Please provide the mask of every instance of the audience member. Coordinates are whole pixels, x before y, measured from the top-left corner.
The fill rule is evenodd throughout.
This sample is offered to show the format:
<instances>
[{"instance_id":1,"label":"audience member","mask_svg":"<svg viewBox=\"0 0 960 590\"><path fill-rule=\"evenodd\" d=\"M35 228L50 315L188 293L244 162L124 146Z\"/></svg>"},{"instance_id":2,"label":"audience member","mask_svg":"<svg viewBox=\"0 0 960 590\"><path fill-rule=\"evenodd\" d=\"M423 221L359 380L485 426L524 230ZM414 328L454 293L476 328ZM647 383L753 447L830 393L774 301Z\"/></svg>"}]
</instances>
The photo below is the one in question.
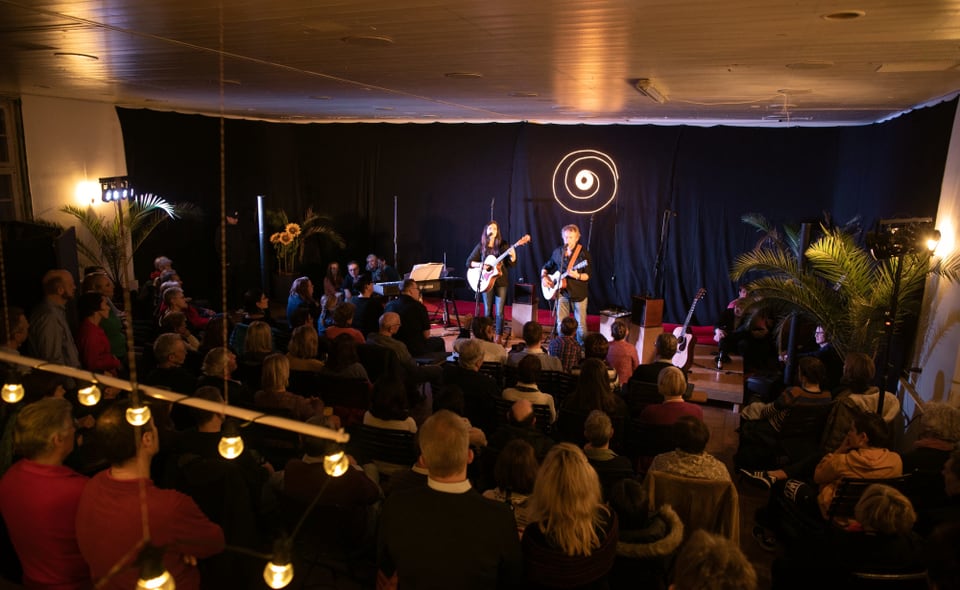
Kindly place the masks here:
<instances>
[{"instance_id":1,"label":"audience member","mask_svg":"<svg viewBox=\"0 0 960 590\"><path fill-rule=\"evenodd\" d=\"M93 372L115 375L121 366L120 360L113 355L109 340L100 323L108 316L110 311L105 297L97 292L89 292L81 295L78 299L78 314L81 320L77 336L77 345L82 367Z\"/></svg>"},{"instance_id":2,"label":"audience member","mask_svg":"<svg viewBox=\"0 0 960 590\"><path fill-rule=\"evenodd\" d=\"M814 338L817 346L816 350L810 352L797 354L798 358L808 356L816 358L822 362L825 368L825 374L824 381L821 385L823 389L833 391L840 385L844 370L844 360L830 341L824 326L820 325L815 327ZM847 356L849 360L849 353Z\"/></svg>"},{"instance_id":3,"label":"audience member","mask_svg":"<svg viewBox=\"0 0 960 590\"><path fill-rule=\"evenodd\" d=\"M927 535L939 525L950 522L960 522L960 448L956 448L950 454L941 471L943 482L942 491L945 496L943 502L926 508L920 512L915 530L922 535ZM926 488L921 489L926 492Z\"/></svg>"},{"instance_id":4,"label":"audience member","mask_svg":"<svg viewBox=\"0 0 960 590\"><path fill-rule=\"evenodd\" d=\"M362 275L359 263L355 260L350 260L347 264L347 273L344 277L340 287L343 295L343 301L350 301L352 298L360 293L360 289L356 288L356 285Z\"/></svg>"},{"instance_id":5,"label":"audience member","mask_svg":"<svg viewBox=\"0 0 960 590\"><path fill-rule=\"evenodd\" d=\"M87 478L62 464L73 450L75 443L75 427L70 403L60 398L47 398L27 405L17 414L14 429L15 452L22 457L0 478L0 513L23 570L23 584L25 588L92 588L89 569L78 548L75 527L77 509Z\"/></svg>"},{"instance_id":6,"label":"audience member","mask_svg":"<svg viewBox=\"0 0 960 590\"><path fill-rule=\"evenodd\" d=\"M554 399L551 394L540 391L537 384L541 369L541 361L542 355L525 355L517 365L517 384L513 387L505 388L502 393L502 399L513 401L524 399L535 405L545 405L549 408L551 423L556 422L557 416Z\"/></svg>"},{"instance_id":7,"label":"audience member","mask_svg":"<svg viewBox=\"0 0 960 590\"><path fill-rule=\"evenodd\" d=\"M339 263L335 261L328 263L323 282L324 294L327 298L329 309L335 309L341 303L343 295L342 286L344 278L341 273Z\"/></svg>"},{"instance_id":8,"label":"audience member","mask_svg":"<svg viewBox=\"0 0 960 590\"><path fill-rule=\"evenodd\" d=\"M483 362L506 364L507 359L506 349L501 345L495 342L496 334L494 321L492 318L484 316L476 316L471 322L471 328L472 338L478 342L481 348L483 355ZM453 349L458 352L461 345L469 339L459 339L454 342Z\"/></svg>"},{"instance_id":9,"label":"audience member","mask_svg":"<svg viewBox=\"0 0 960 590\"><path fill-rule=\"evenodd\" d=\"M183 340L178 334L166 333L159 336L154 340L153 351L157 365L143 380L144 384L164 388L178 393L189 394L194 391L198 376L183 367L187 356L187 349Z\"/></svg>"},{"instance_id":10,"label":"audience member","mask_svg":"<svg viewBox=\"0 0 960 590\"><path fill-rule=\"evenodd\" d=\"M418 383L429 381L438 384L441 378L442 370L439 366L433 365L419 366L404 343L394 337L401 325L400 316L394 312L387 311L378 319L379 330L368 335L367 343L389 349L396 353L399 364L404 370L406 375Z\"/></svg>"},{"instance_id":11,"label":"audience member","mask_svg":"<svg viewBox=\"0 0 960 590\"><path fill-rule=\"evenodd\" d=\"M346 334L352 337L356 343L361 344L365 343L365 336L358 330L352 327L356 308L351 302L342 302L333 311L333 325L326 329L326 336L332 341L342 334Z\"/></svg>"},{"instance_id":12,"label":"audience member","mask_svg":"<svg viewBox=\"0 0 960 590\"><path fill-rule=\"evenodd\" d=\"M696 417L687 415L678 417L673 425L673 436L676 450L657 455L649 467L650 471L661 471L687 477L723 481L730 481L731 477L725 465L705 451L710 435L709 430L702 420Z\"/></svg>"},{"instance_id":13,"label":"audience member","mask_svg":"<svg viewBox=\"0 0 960 590\"><path fill-rule=\"evenodd\" d=\"M683 371L676 367L671 365L663 369L657 379L658 392L664 397L663 403L647 405L641 412L639 418L642 423L649 424L665 425L674 424L680 416L690 416L699 420L703 420L703 410L699 405L687 402L683 398L687 385Z\"/></svg>"},{"instance_id":14,"label":"audience member","mask_svg":"<svg viewBox=\"0 0 960 590\"><path fill-rule=\"evenodd\" d=\"M270 326L265 321L257 320L249 324L247 328L243 343L243 351L240 359L242 363L251 363L258 364L262 363L266 356L275 352L273 342L273 335Z\"/></svg>"},{"instance_id":15,"label":"audience member","mask_svg":"<svg viewBox=\"0 0 960 590\"><path fill-rule=\"evenodd\" d=\"M613 393L604 363L598 359L586 359L581 366L581 373L574 390L563 402L562 407L576 412L587 413L593 410L602 410L612 417L623 417L627 415L627 408L623 399Z\"/></svg>"},{"instance_id":16,"label":"audience member","mask_svg":"<svg viewBox=\"0 0 960 590\"><path fill-rule=\"evenodd\" d=\"M210 317L205 317L200 314L197 309L190 305L186 299L182 288L178 286L172 286L165 289L163 293L163 315L173 312L180 312L184 313L187 319L188 325L191 331L197 333L205 329L210 321Z\"/></svg>"},{"instance_id":17,"label":"audience member","mask_svg":"<svg viewBox=\"0 0 960 590\"><path fill-rule=\"evenodd\" d=\"M640 365L635 369L629 380L633 381L647 383L657 383L659 378L660 372L665 368L673 366L671 360L676 353L678 344L677 338L671 333L664 332L657 337L654 345L655 355L654 362Z\"/></svg>"},{"instance_id":18,"label":"audience member","mask_svg":"<svg viewBox=\"0 0 960 590\"><path fill-rule=\"evenodd\" d=\"M76 285L73 277L67 270L55 269L46 272L42 280L44 300L36 306L29 320L29 341L32 355L48 362L76 368L81 367L78 351L73 336L73 331L68 322L65 305L76 295Z\"/></svg>"},{"instance_id":19,"label":"audience member","mask_svg":"<svg viewBox=\"0 0 960 590\"><path fill-rule=\"evenodd\" d=\"M135 586L139 573L134 564L138 554L130 549L137 547L144 538L149 538L151 545L163 549L163 566L172 576L181 590L200 589L200 578L194 560L219 553L225 544L222 529L209 520L189 497L177 491L158 489L150 479L150 462L160 449L158 431L152 419L145 426L135 427L126 422L125 412L131 406L126 402L118 402L108 407L97 419L94 439L111 467L95 475L84 488L77 511L76 534L80 551L89 566L89 572L93 579L104 580L104 589L127 590ZM144 509L149 516L149 534L143 530L144 520L142 516Z\"/></svg>"},{"instance_id":20,"label":"audience member","mask_svg":"<svg viewBox=\"0 0 960 590\"><path fill-rule=\"evenodd\" d=\"M388 265L385 260L374 254L369 254L366 258L366 270L370 275L373 283L390 282L394 282L402 280L396 269Z\"/></svg>"},{"instance_id":21,"label":"audience member","mask_svg":"<svg viewBox=\"0 0 960 590\"><path fill-rule=\"evenodd\" d=\"M508 354L507 364L511 366L518 366L521 359L528 355L535 355L541 360L541 369L545 371L553 371L560 372L564 370L561 361L557 358L549 355L542 347L543 333L543 328L535 321L529 321L524 324L522 331L522 336L524 343L523 349L517 351L513 351Z\"/></svg>"},{"instance_id":22,"label":"audience member","mask_svg":"<svg viewBox=\"0 0 960 590\"><path fill-rule=\"evenodd\" d=\"M474 458L469 446L467 427L459 417L447 410L432 415L422 426L419 437L422 457L428 471L427 488L415 488L393 493L384 503L379 529L377 559L379 582L399 579L400 587L414 586L437 588L487 589L516 587L522 575L522 559L514 519L506 505L486 499L472 489L467 476L467 465Z\"/></svg>"},{"instance_id":23,"label":"audience member","mask_svg":"<svg viewBox=\"0 0 960 590\"><path fill-rule=\"evenodd\" d=\"M463 392L465 404L465 416L470 419L471 423L485 432L491 432L496 424L496 418L495 399L500 396L500 389L494 379L479 372L483 362L483 352L479 342L475 339L471 339L461 345L459 356L456 364L446 364L443 369L443 386L457 385Z\"/></svg>"},{"instance_id":24,"label":"audience member","mask_svg":"<svg viewBox=\"0 0 960 590\"><path fill-rule=\"evenodd\" d=\"M629 331L626 323L619 319L613 322L611 329L612 340L609 344L606 361L618 373L618 380L622 385L627 383L639 365L639 357L635 346L626 340Z\"/></svg>"},{"instance_id":25,"label":"audience member","mask_svg":"<svg viewBox=\"0 0 960 590\"><path fill-rule=\"evenodd\" d=\"M349 334L344 333L337 336L331 344L326 363L320 371L320 374L338 378L370 381L365 368L360 362L357 352L357 344L354 338Z\"/></svg>"},{"instance_id":26,"label":"audience member","mask_svg":"<svg viewBox=\"0 0 960 590\"><path fill-rule=\"evenodd\" d=\"M115 284L107 275L105 271L101 270L85 276L82 285L82 292L98 292L104 296L110 309L109 315L100 322L100 326L105 332L110 343L112 355L122 360L127 360L127 345L122 318L123 314L112 301L115 295Z\"/></svg>"},{"instance_id":27,"label":"audience member","mask_svg":"<svg viewBox=\"0 0 960 590\"><path fill-rule=\"evenodd\" d=\"M292 282L288 298L286 309L286 317L293 330L292 321L293 313L299 308L303 307L308 309L312 317L319 318L320 314L320 307L318 302L314 298L314 285L308 276L301 276Z\"/></svg>"},{"instance_id":28,"label":"audience member","mask_svg":"<svg viewBox=\"0 0 960 590\"><path fill-rule=\"evenodd\" d=\"M308 371L319 372L324 366L324 362L318 359L319 337L317 331L312 325L304 324L294 329L288 343L287 356L291 371Z\"/></svg>"},{"instance_id":29,"label":"audience member","mask_svg":"<svg viewBox=\"0 0 960 590\"><path fill-rule=\"evenodd\" d=\"M924 548L924 561L927 567L927 580L930 590L960 590L960 522L954 521L938 527L927 541Z\"/></svg>"},{"instance_id":30,"label":"audience member","mask_svg":"<svg viewBox=\"0 0 960 590\"><path fill-rule=\"evenodd\" d=\"M254 395L254 402L257 407L266 409L277 408L289 411L294 419L305 420L316 415L322 415L324 406L322 400L316 396L308 398L286 391L289 384L290 365L287 356L279 353L275 353L268 356L263 362L262 379L262 388Z\"/></svg>"},{"instance_id":31,"label":"audience member","mask_svg":"<svg viewBox=\"0 0 960 590\"><path fill-rule=\"evenodd\" d=\"M609 343L603 335L595 331L584 336L582 348L583 352L583 360L590 359L596 359L601 361L607 369L607 373L611 388L615 391L620 391L620 383L618 374L616 370L608 364L606 359L609 349ZM573 376L578 377L581 369L579 365L572 368L570 372Z\"/></svg>"},{"instance_id":32,"label":"audience member","mask_svg":"<svg viewBox=\"0 0 960 590\"><path fill-rule=\"evenodd\" d=\"M576 337L578 326L577 320L570 315L561 321L560 326L560 334L550 341L548 348L549 355L560 360L563 371L569 372L583 360L583 350Z\"/></svg>"},{"instance_id":33,"label":"audience member","mask_svg":"<svg viewBox=\"0 0 960 590\"><path fill-rule=\"evenodd\" d=\"M539 470L530 501L530 523L525 530L522 541L525 574L528 588L569 588L604 587L615 557L618 538L617 517L603 503L599 479L582 451L570 443L559 443L550 450Z\"/></svg>"},{"instance_id":34,"label":"audience member","mask_svg":"<svg viewBox=\"0 0 960 590\"><path fill-rule=\"evenodd\" d=\"M680 518L668 503L654 511L650 511L648 494L640 482L630 479L623 479L614 484L608 496L610 506L617 516L619 527L619 537L614 564L610 574L610 586L612 590L623 590L641 588L656 590L667 590L667 575L674 556L683 541L684 526Z\"/></svg>"},{"instance_id":35,"label":"audience member","mask_svg":"<svg viewBox=\"0 0 960 590\"><path fill-rule=\"evenodd\" d=\"M849 429L855 415L862 412L876 412L879 395L879 388L873 384L875 380L875 366L871 357L865 353L849 352L843 364L841 383L836 396L836 401L824 429L822 446L825 451L832 451L841 443ZM889 392L884 392L884 420L890 424L900 413L900 404L897 396Z\"/></svg>"},{"instance_id":36,"label":"audience member","mask_svg":"<svg viewBox=\"0 0 960 590\"><path fill-rule=\"evenodd\" d=\"M407 279L402 282L400 295L386 305L385 311L397 313L400 319L400 326L394 337L405 344L412 355L417 356L436 354L444 354L445 344L442 338L430 336L430 322L426 307L419 301L420 295L420 288L416 281Z\"/></svg>"},{"instance_id":37,"label":"audience member","mask_svg":"<svg viewBox=\"0 0 960 590\"><path fill-rule=\"evenodd\" d=\"M21 346L26 342L29 331L29 323L23 309L15 306L6 307L7 318L6 322L0 322L0 348L4 353L19 355ZM9 325L9 334L7 331Z\"/></svg>"},{"instance_id":38,"label":"audience member","mask_svg":"<svg viewBox=\"0 0 960 590\"><path fill-rule=\"evenodd\" d=\"M370 409L363 414L363 424L379 428L407 431L413 433L417 432L417 425L413 417L409 416L408 399L405 383L399 378L384 377L375 383L373 389L373 396Z\"/></svg>"},{"instance_id":39,"label":"audience member","mask_svg":"<svg viewBox=\"0 0 960 590\"><path fill-rule=\"evenodd\" d=\"M508 443L498 455L494 469L494 481L497 486L484 492L483 496L489 499L504 503L510 507L515 519L518 534L521 538L526 527L529 523L529 498L533 488L539 466L532 446L523 439L514 439Z\"/></svg>"},{"instance_id":40,"label":"audience member","mask_svg":"<svg viewBox=\"0 0 960 590\"><path fill-rule=\"evenodd\" d=\"M214 348L225 347L235 353L243 351L234 351L230 345L230 337L234 328L234 323L227 315L219 315L209 319L201 337L201 343L198 353L204 355Z\"/></svg>"},{"instance_id":41,"label":"audience member","mask_svg":"<svg viewBox=\"0 0 960 590\"><path fill-rule=\"evenodd\" d=\"M373 284L368 274L363 274L354 282L353 291L355 295L349 300L355 307L355 325L365 336L379 331L379 318L384 312L384 305L381 297L375 296Z\"/></svg>"},{"instance_id":42,"label":"audience member","mask_svg":"<svg viewBox=\"0 0 960 590\"><path fill-rule=\"evenodd\" d=\"M673 575L672 590L757 590L757 576L755 570L736 543L724 537L712 534L702 529L698 529L692 533L676 558Z\"/></svg>"},{"instance_id":43,"label":"audience member","mask_svg":"<svg viewBox=\"0 0 960 590\"><path fill-rule=\"evenodd\" d=\"M179 335L184 342L189 352L195 353L199 353L200 341L190 332L187 321L186 315L182 312L170 312L163 316L160 322L160 326L162 333L173 333Z\"/></svg>"},{"instance_id":44,"label":"audience member","mask_svg":"<svg viewBox=\"0 0 960 590\"><path fill-rule=\"evenodd\" d=\"M635 477L634 469L629 458L618 455L609 448L610 443L614 434L614 427L608 415L599 410L594 410L588 415L584 425L584 435L587 441L583 450L590 464L597 473L605 498L612 485L621 480Z\"/></svg>"},{"instance_id":45,"label":"audience member","mask_svg":"<svg viewBox=\"0 0 960 590\"><path fill-rule=\"evenodd\" d=\"M197 387L208 385L216 387L229 403L248 406L253 404L253 395L251 389L245 384L235 379L233 375L237 368L236 355L224 346L211 349L205 356L202 367L202 373L197 383Z\"/></svg>"},{"instance_id":46,"label":"audience member","mask_svg":"<svg viewBox=\"0 0 960 590\"><path fill-rule=\"evenodd\" d=\"M243 295L243 310L242 323L249 324L255 321L261 321L265 322L272 327L275 323L270 314L269 299L262 289L254 288L246 291Z\"/></svg>"}]
</instances>

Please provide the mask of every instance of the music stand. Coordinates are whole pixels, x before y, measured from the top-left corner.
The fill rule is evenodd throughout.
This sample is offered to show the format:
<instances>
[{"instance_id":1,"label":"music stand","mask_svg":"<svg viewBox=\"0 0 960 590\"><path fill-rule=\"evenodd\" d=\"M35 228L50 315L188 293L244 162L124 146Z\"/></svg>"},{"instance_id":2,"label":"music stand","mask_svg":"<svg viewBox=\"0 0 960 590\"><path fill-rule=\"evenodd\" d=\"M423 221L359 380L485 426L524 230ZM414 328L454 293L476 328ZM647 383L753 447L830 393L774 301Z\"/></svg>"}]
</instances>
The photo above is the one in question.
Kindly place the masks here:
<instances>
[{"instance_id":1,"label":"music stand","mask_svg":"<svg viewBox=\"0 0 960 590\"><path fill-rule=\"evenodd\" d=\"M435 263L432 262L428 263L415 264L412 268L408 278L418 282L434 280L438 280L445 267L443 263Z\"/></svg>"}]
</instances>

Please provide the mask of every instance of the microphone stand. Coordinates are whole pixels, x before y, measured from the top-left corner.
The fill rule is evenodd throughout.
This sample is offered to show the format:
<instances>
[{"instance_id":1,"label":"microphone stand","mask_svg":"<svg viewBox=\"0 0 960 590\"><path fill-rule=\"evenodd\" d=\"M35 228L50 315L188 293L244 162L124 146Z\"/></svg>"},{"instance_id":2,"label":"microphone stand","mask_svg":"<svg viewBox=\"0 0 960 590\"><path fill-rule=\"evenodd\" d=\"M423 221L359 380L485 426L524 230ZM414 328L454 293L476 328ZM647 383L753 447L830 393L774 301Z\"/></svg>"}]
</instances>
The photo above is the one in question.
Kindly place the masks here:
<instances>
[{"instance_id":1,"label":"microphone stand","mask_svg":"<svg viewBox=\"0 0 960 590\"><path fill-rule=\"evenodd\" d=\"M669 232L669 223L670 217L676 216L677 213L667 208L664 212L662 221L657 254L655 265L654 284L654 298L663 299L664 284L663 267L663 262L667 237Z\"/></svg>"}]
</instances>

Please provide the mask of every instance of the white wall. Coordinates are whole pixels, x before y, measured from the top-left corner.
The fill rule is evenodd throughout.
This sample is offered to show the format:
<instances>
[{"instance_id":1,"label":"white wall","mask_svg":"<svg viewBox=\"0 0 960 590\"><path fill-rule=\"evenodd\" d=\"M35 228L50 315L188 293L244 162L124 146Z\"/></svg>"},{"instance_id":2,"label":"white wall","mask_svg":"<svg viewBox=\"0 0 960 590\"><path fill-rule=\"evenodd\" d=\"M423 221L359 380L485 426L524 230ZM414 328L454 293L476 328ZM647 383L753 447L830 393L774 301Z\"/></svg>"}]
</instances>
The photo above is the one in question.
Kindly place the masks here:
<instances>
[{"instance_id":1,"label":"white wall","mask_svg":"<svg viewBox=\"0 0 960 590\"><path fill-rule=\"evenodd\" d=\"M925 401L942 401L960 407L960 285L932 277L927 282L922 313L918 329L913 366L922 368L922 372L915 378L915 386L920 397ZM941 231L941 241L935 254L941 256L957 252L960 242L957 232L960 228L960 108L954 121L946 163L936 223L936 227ZM913 405L909 400L904 400L908 416L912 415Z\"/></svg>"},{"instance_id":2,"label":"white wall","mask_svg":"<svg viewBox=\"0 0 960 590\"><path fill-rule=\"evenodd\" d=\"M40 219L55 222L65 226L76 226L74 218L58 210L65 205L92 206L100 214L111 220L115 213L114 205L101 202L98 178L127 175L122 134L118 117L113 104L25 95L21 97L25 148L34 219ZM82 229L78 228L78 240L90 237ZM81 194L82 183L86 183L86 194Z\"/></svg>"}]
</instances>

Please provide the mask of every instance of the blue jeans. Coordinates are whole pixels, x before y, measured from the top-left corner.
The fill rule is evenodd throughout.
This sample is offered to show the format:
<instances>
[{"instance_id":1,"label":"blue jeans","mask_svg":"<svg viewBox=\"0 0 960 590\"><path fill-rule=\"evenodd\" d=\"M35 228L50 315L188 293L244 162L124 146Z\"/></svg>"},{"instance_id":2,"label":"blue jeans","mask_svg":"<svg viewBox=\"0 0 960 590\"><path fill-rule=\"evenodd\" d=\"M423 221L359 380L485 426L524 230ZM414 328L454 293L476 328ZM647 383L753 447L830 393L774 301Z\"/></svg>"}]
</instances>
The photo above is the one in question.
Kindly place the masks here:
<instances>
[{"instance_id":1,"label":"blue jeans","mask_svg":"<svg viewBox=\"0 0 960 590\"><path fill-rule=\"evenodd\" d=\"M503 316L507 286L497 287L496 286L483 294L485 315L487 317L495 318L496 330L496 335L502 335L503 331Z\"/></svg>"},{"instance_id":2,"label":"blue jeans","mask_svg":"<svg viewBox=\"0 0 960 590\"><path fill-rule=\"evenodd\" d=\"M560 325L563 319L569 316L571 312L571 306L574 317L578 321L577 336L578 341L582 346L586 329L588 297L578 302L573 302L566 296L561 295L558 302L556 334L560 335Z\"/></svg>"}]
</instances>

